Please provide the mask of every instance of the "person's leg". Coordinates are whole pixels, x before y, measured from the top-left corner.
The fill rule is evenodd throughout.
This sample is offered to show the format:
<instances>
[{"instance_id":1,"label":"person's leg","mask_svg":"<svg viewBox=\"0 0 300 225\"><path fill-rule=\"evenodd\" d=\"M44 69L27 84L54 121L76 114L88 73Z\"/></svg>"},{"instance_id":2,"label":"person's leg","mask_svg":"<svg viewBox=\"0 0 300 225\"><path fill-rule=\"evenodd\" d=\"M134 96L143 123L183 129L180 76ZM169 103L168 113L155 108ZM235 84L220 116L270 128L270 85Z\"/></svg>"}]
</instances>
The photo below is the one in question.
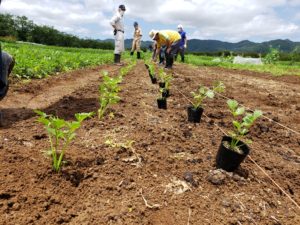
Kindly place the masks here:
<instances>
[{"instance_id":1,"label":"person's leg","mask_svg":"<svg viewBox=\"0 0 300 225\"><path fill-rule=\"evenodd\" d=\"M134 54L134 52L136 48L136 40L134 39L133 38L132 47L130 54L132 57Z\"/></svg>"},{"instance_id":2,"label":"person's leg","mask_svg":"<svg viewBox=\"0 0 300 225\"><path fill-rule=\"evenodd\" d=\"M122 32L117 32L117 34L115 36L115 48L114 55L115 55L114 59L114 63L117 65L121 65L120 61L121 59L121 54L124 50L124 36Z\"/></svg>"},{"instance_id":3,"label":"person's leg","mask_svg":"<svg viewBox=\"0 0 300 225\"><path fill-rule=\"evenodd\" d=\"M124 65L121 62L121 53L124 52L125 48L124 47L124 34L121 32L117 32L116 38L115 55L116 55L115 58L116 59L115 62L116 65Z\"/></svg>"},{"instance_id":4,"label":"person's leg","mask_svg":"<svg viewBox=\"0 0 300 225\"><path fill-rule=\"evenodd\" d=\"M114 63L117 64L119 60L120 50L120 44L121 44L119 39L118 37L118 33L120 32L117 32L115 36L115 43L114 58Z\"/></svg>"},{"instance_id":5,"label":"person's leg","mask_svg":"<svg viewBox=\"0 0 300 225\"><path fill-rule=\"evenodd\" d=\"M140 45L141 44L141 40L139 38L136 42L137 57L137 59L139 59L141 58L141 52L140 54L141 50Z\"/></svg>"},{"instance_id":6,"label":"person's leg","mask_svg":"<svg viewBox=\"0 0 300 225\"><path fill-rule=\"evenodd\" d=\"M185 49L183 48L181 49L180 50L181 62L184 63L184 57Z\"/></svg>"},{"instance_id":7,"label":"person's leg","mask_svg":"<svg viewBox=\"0 0 300 225\"><path fill-rule=\"evenodd\" d=\"M178 41L176 42L171 45L171 49L169 55L169 68L172 68L174 62L174 58L177 53L178 53L180 45L180 42Z\"/></svg>"}]
</instances>

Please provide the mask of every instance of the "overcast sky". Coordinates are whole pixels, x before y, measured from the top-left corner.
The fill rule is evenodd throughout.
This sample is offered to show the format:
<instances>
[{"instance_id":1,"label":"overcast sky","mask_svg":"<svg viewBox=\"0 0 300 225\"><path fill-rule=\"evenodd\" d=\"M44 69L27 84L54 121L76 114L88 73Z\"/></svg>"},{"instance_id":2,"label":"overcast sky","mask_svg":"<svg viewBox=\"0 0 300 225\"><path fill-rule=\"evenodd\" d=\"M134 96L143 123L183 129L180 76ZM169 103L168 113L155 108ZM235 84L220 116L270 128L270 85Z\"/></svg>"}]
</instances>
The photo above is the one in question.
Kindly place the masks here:
<instances>
[{"instance_id":1,"label":"overcast sky","mask_svg":"<svg viewBox=\"0 0 300 225\"><path fill-rule=\"evenodd\" d=\"M234 42L248 39L247 40L259 42L276 39L290 39L294 41L300 41L300 0L206 0L152 0L148 1L142 0L63 0L3 0L0 10L1 13L6 12L16 15L24 15L38 24L49 25L54 27L61 31L77 35L81 37L89 37L97 39L104 39L113 37L109 21L119 4L125 4L127 10L124 17L126 26L125 28L126 38L131 38L133 31L133 22L138 21L143 30L144 35L143 40L149 40L148 34L151 29L173 29L177 30L177 24L182 24L188 35L189 39L193 38L202 39L211 39Z\"/></svg>"}]
</instances>

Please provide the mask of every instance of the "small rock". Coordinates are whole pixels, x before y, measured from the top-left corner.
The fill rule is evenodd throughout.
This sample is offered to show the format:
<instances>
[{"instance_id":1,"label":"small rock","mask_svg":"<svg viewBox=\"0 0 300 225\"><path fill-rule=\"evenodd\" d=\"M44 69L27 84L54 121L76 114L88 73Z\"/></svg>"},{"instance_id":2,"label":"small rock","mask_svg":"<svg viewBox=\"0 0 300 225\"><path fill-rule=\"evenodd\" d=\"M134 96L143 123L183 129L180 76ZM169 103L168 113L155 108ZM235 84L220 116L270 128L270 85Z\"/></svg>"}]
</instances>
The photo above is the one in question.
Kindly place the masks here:
<instances>
[{"instance_id":1,"label":"small rock","mask_svg":"<svg viewBox=\"0 0 300 225\"><path fill-rule=\"evenodd\" d=\"M233 180L236 181L244 181L244 178L238 175L239 174L234 174L232 177Z\"/></svg>"},{"instance_id":2,"label":"small rock","mask_svg":"<svg viewBox=\"0 0 300 225\"><path fill-rule=\"evenodd\" d=\"M216 185L220 185L224 183L226 178L226 176L227 176L225 171L221 169L218 169L210 171L207 179L213 184Z\"/></svg>"},{"instance_id":3,"label":"small rock","mask_svg":"<svg viewBox=\"0 0 300 225\"><path fill-rule=\"evenodd\" d=\"M222 201L222 206L226 207L227 208L231 206L231 203L229 201L225 200Z\"/></svg>"},{"instance_id":4,"label":"small rock","mask_svg":"<svg viewBox=\"0 0 300 225\"><path fill-rule=\"evenodd\" d=\"M32 148L34 146L31 142L25 141L23 141L23 145L27 147Z\"/></svg>"},{"instance_id":5,"label":"small rock","mask_svg":"<svg viewBox=\"0 0 300 225\"><path fill-rule=\"evenodd\" d=\"M194 180L193 175L191 172L185 172L183 177L185 181L189 182L191 184L195 187L199 186L198 185L196 181Z\"/></svg>"},{"instance_id":6,"label":"small rock","mask_svg":"<svg viewBox=\"0 0 300 225\"><path fill-rule=\"evenodd\" d=\"M19 211L21 207L22 206L18 203L15 203L12 208L14 209L12 210Z\"/></svg>"}]
</instances>

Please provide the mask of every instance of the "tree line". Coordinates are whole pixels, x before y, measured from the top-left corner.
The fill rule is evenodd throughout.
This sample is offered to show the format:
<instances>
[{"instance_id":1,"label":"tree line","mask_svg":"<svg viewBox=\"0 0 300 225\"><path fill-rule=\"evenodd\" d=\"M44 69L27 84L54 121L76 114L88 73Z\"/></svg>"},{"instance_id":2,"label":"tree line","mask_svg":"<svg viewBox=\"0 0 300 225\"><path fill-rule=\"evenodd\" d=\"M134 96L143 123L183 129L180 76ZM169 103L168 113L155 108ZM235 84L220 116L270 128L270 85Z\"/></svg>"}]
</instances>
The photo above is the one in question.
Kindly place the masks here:
<instances>
[{"instance_id":1,"label":"tree line","mask_svg":"<svg viewBox=\"0 0 300 225\"><path fill-rule=\"evenodd\" d=\"M32 42L41 44L68 47L88 48L103 49L113 49L113 44L109 42L104 42L91 39L83 39L76 36L65 33L57 30L52 27L43 25L39 26L25 16L14 16L10 14L0 14L0 37L5 37L6 40L15 40L27 42Z\"/></svg>"}]
</instances>

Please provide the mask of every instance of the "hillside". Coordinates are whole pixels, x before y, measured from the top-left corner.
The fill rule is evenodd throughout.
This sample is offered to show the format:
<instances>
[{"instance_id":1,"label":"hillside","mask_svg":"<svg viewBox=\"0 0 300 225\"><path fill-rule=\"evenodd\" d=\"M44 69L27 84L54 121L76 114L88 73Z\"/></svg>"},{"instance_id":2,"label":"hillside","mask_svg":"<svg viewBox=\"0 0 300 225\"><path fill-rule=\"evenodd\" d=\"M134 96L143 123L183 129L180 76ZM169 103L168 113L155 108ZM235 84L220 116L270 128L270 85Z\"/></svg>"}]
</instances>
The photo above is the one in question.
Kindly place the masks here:
<instances>
[{"instance_id":1,"label":"hillside","mask_svg":"<svg viewBox=\"0 0 300 225\"><path fill-rule=\"evenodd\" d=\"M246 40L240 42L234 43L226 42L215 40L206 40L192 39L188 41L188 52L213 52L226 51L243 52L247 52L266 53L270 46L278 48L283 52L292 52L297 46L300 50L300 42L294 42L287 39L285 40L280 39L268 41L267 42L257 43ZM125 39L125 46L127 49L131 48L132 39ZM142 47L147 47L153 43L150 41L142 41ZM113 39L108 39L104 42L113 42Z\"/></svg>"}]
</instances>

